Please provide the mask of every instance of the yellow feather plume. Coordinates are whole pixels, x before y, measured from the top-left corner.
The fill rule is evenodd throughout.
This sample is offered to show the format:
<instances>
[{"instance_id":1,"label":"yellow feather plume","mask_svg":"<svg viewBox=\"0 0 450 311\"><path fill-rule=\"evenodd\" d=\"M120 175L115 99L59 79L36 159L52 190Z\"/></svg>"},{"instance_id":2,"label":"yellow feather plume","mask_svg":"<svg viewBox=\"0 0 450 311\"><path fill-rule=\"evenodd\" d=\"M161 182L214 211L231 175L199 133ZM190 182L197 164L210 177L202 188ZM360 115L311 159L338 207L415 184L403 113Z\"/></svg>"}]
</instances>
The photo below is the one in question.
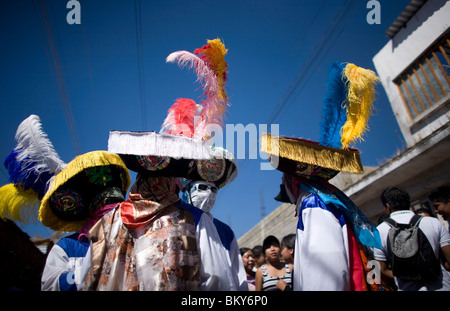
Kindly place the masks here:
<instances>
[{"instance_id":1,"label":"yellow feather plume","mask_svg":"<svg viewBox=\"0 0 450 311\"><path fill-rule=\"evenodd\" d=\"M371 70L365 69L349 63L345 68L343 73L348 82L347 109L347 120L342 129L341 141L343 149L348 149L349 145L358 139L363 140L362 136L368 128L368 121L373 110L373 106L372 104L375 99L375 84L379 82L378 76Z\"/></svg>"},{"instance_id":2,"label":"yellow feather plume","mask_svg":"<svg viewBox=\"0 0 450 311\"><path fill-rule=\"evenodd\" d=\"M21 189L13 184L8 184L0 187L0 218L5 219L10 219L19 221L25 224L28 224L30 220L34 223L36 223L37 217L37 206L39 203L39 201L37 193L30 189L26 190Z\"/></svg>"},{"instance_id":3,"label":"yellow feather plume","mask_svg":"<svg viewBox=\"0 0 450 311\"><path fill-rule=\"evenodd\" d=\"M219 38L212 40L206 40L210 47L203 51L208 58L211 65L214 66L214 69L217 74L218 78L219 92L219 99L223 101L227 101L227 95L225 91L226 76L228 68L227 64L224 57L228 51L225 47Z\"/></svg>"}]
</instances>

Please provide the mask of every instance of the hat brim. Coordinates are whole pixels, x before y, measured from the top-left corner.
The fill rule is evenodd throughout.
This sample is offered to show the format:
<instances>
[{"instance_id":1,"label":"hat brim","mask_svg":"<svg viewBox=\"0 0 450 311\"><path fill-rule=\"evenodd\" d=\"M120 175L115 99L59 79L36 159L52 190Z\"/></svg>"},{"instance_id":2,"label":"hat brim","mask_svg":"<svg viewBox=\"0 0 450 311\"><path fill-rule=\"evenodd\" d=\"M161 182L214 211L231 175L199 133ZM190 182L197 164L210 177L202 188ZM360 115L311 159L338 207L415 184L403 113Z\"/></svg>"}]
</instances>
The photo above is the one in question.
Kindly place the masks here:
<instances>
[{"instance_id":1,"label":"hat brim","mask_svg":"<svg viewBox=\"0 0 450 311\"><path fill-rule=\"evenodd\" d=\"M261 139L261 151L269 154L269 160L275 168L283 172L306 177L312 177L316 176L321 179L329 179L334 177L341 171L345 171L353 173L363 173L363 168L358 149L339 149L322 146L317 142L296 138L292 138L280 136L274 136L265 132Z\"/></svg>"},{"instance_id":2,"label":"hat brim","mask_svg":"<svg viewBox=\"0 0 450 311\"><path fill-rule=\"evenodd\" d=\"M108 143L108 152L117 154L143 156L149 156L168 157L176 159L201 160L212 159L212 155L209 146L206 142L187 137L154 132L110 131Z\"/></svg>"},{"instance_id":3,"label":"hat brim","mask_svg":"<svg viewBox=\"0 0 450 311\"><path fill-rule=\"evenodd\" d=\"M135 172L157 177L174 177L187 178L195 166L194 160L207 160L214 159L209 146L206 142L186 137L154 132L111 131L109 136L108 145L108 151L119 155L129 169Z\"/></svg>"}]
</instances>

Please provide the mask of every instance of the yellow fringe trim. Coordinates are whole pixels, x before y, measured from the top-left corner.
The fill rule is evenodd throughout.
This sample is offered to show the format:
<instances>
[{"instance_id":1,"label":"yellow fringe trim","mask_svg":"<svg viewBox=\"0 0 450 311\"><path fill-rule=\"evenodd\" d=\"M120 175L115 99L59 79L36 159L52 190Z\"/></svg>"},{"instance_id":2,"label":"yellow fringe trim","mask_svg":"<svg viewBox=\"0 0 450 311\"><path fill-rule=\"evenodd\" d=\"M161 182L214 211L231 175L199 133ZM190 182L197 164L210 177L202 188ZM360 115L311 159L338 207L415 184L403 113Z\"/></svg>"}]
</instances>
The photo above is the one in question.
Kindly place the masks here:
<instances>
[{"instance_id":1,"label":"yellow fringe trim","mask_svg":"<svg viewBox=\"0 0 450 311\"><path fill-rule=\"evenodd\" d=\"M300 162L319 166L339 171L345 171L353 173L363 173L363 168L359 152L349 150L326 147L316 144L309 143L305 141L297 140L279 136L273 136L267 133L263 133L261 140L261 151L284 158Z\"/></svg>"},{"instance_id":2,"label":"yellow fringe trim","mask_svg":"<svg viewBox=\"0 0 450 311\"><path fill-rule=\"evenodd\" d=\"M66 221L59 218L52 212L49 204L50 198L57 189L77 174L90 167L114 165L121 167L125 173L126 181L123 190L127 191L131 183L129 172L124 163L118 155L109 153L105 151L94 151L78 156L68 164L61 172L56 175L53 183L43 198L39 208L39 220L46 226L56 231L71 232L79 230L86 220L76 221Z\"/></svg>"},{"instance_id":3,"label":"yellow fringe trim","mask_svg":"<svg viewBox=\"0 0 450 311\"><path fill-rule=\"evenodd\" d=\"M349 63L345 68L343 73L346 77L348 81L348 92L347 99L348 103L347 114L347 120L341 129L342 133L341 138L342 148L347 149L349 145L358 140L363 140L362 135L367 131L369 118L373 110L373 106L372 104L375 99L375 84L379 82L378 76L371 70L365 69Z\"/></svg>"},{"instance_id":4,"label":"yellow fringe trim","mask_svg":"<svg viewBox=\"0 0 450 311\"><path fill-rule=\"evenodd\" d=\"M30 220L34 223L36 223L37 217L37 208L39 201L37 193L30 189L28 190L24 190L19 187L17 187L13 184L8 184L0 187L0 218L5 219L11 219L19 221L25 224L28 224Z\"/></svg>"}]
</instances>

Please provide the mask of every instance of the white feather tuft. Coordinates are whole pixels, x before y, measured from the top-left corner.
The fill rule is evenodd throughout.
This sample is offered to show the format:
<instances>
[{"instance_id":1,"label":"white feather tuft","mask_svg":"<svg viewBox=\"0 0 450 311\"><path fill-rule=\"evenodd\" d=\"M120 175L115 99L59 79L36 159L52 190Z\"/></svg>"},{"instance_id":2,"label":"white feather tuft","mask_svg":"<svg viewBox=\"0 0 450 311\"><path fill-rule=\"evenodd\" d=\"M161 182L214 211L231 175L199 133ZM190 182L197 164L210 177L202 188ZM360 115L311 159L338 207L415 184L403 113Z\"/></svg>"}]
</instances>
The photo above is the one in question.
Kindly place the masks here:
<instances>
[{"instance_id":1,"label":"white feather tuft","mask_svg":"<svg viewBox=\"0 0 450 311\"><path fill-rule=\"evenodd\" d=\"M66 164L60 159L46 133L42 130L42 126L39 117L36 115L31 115L20 124L17 130L15 138L17 142L15 150L19 152L15 159L20 162L23 162L23 166L29 163L33 163L32 169L39 173L46 172L52 174L56 174L64 168Z\"/></svg>"}]
</instances>

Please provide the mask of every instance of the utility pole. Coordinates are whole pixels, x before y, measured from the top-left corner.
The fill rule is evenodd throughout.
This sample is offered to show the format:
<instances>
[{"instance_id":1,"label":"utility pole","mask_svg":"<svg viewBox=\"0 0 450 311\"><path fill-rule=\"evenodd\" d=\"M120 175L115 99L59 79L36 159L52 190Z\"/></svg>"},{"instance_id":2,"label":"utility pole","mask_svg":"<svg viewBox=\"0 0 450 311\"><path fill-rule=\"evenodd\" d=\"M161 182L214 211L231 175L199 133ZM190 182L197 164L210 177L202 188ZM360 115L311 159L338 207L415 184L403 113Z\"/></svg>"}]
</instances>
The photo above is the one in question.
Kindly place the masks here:
<instances>
[{"instance_id":1,"label":"utility pole","mask_svg":"<svg viewBox=\"0 0 450 311\"><path fill-rule=\"evenodd\" d=\"M264 189L260 188L260 195L261 207L260 205L261 213L261 219L262 217L261 224L261 241L263 241L265 237L265 228L264 219L266 215L265 206L264 201L263 190Z\"/></svg>"}]
</instances>

